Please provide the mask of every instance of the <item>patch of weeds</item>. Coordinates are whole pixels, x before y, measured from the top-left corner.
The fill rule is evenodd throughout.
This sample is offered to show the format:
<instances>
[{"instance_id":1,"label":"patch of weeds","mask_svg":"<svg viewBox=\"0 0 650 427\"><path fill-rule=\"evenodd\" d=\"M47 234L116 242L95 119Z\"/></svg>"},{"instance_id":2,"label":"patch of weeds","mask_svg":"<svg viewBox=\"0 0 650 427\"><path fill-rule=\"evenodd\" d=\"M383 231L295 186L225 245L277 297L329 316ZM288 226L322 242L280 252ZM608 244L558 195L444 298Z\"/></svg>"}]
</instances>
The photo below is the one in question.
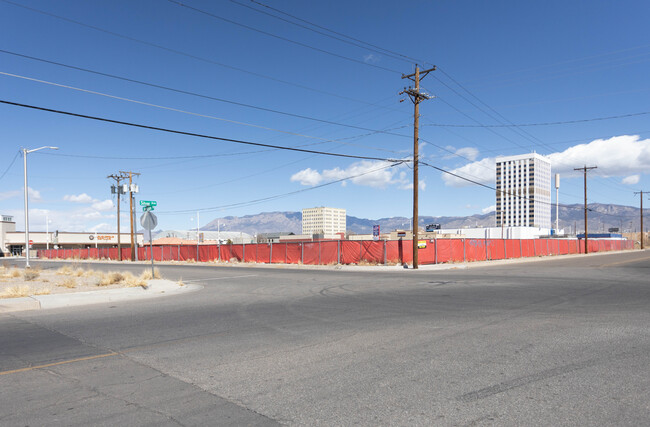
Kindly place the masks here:
<instances>
[{"instance_id":1,"label":"patch of weeds","mask_svg":"<svg viewBox=\"0 0 650 427\"><path fill-rule=\"evenodd\" d=\"M124 280L124 276L122 273L116 272L110 272L108 273L103 273L98 284L98 286L106 286L114 284L118 284Z\"/></svg>"},{"instance_id":2,"label":"patch of weeds","mask_svg":"<svg viewBox=\"0 0 650 427\"><path fill-rule=\"evenodd\" d=\"M129 272L128 272L124 274L124 283L129 286L132 287L137 287L139 286L145 288L147 287L147 282L143 279L141 277L137 277L131 273Z\"/></svg>"},{"instance_id":3,"label":"patch of weeds","mask_svg":"<svg viewBox=\"0 0 650 427\"><path fill-rule=\"evenodd\" d=\"M16 285L18 286L13 286L6 288L4 293L2 295L3 298L16 298L29 296L31 290L30 286L26 285Z\"/></svg>"},{"instance_id":4,"label":"patch of weeds","mask_svg":"<svg viewBox=\"0 0 650 427\"><path fill-rule=\"evenodd\" d=\"M41 273L37 270L31 269L26 269L23 273L23 279L27 281L31 281L39 277Z\"/></svg>"},{"instance_id":5,"label":"patch of weeds","mask_svg":"<svg viewBox=\"0 0 650 427\"><path fill-rule=\"evenodd\" d=\"M72 274L72 269L71 267L66 265L58 269L56 272L57 275L68 275Z\"/></svg>"},{"instance_id":6,"label":"patch of weeds","mask_svg":"<svg viewBox=\"0 0 650 427\"><path fill-rule=\"evenodd\" d=\"M10 271L9 276L13 278L17 278L21 276L21 274L20 270L14 268Z\"/></svg>"},{"instance_id":7,"label":"patch of weeds","mask_svg":"<svg viewBox=\"0 0 650 427\"><path fill-rule=\"evenodd\" d=\"M152 278L152 276L151 269L145 269L140 276L140 279L145 280L157 279L161 279L162 277L158 268L154 268L154 273Z\"/></svg>"},{"instance_id":8,"label":"patch of weeds","mask_svg":"<svg viewBox=\"0 0 650 427\"><path fill-rule=\"evenodd\" d=\"M58 284L57 285L57 286L71 289L76 287L76 280L72 277L68 277Z\"/></svg>"}]
</instances>

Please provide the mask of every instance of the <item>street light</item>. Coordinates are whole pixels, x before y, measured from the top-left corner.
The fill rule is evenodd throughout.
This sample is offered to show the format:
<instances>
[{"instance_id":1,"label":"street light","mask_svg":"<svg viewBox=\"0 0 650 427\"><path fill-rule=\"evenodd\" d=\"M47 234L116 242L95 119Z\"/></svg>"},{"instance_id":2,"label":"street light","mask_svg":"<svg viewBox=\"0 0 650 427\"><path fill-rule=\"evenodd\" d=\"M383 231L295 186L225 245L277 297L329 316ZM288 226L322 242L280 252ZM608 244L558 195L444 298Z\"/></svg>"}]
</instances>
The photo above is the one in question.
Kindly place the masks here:
<instances>
[{"instance_id":1,"label":"street light","mask_svg":"<svg viewBox=\"0 0 650 427\"><path fill-rule=\"evenodd\" d=\"M25 148L22 148L23 155L24 161L24 188L25 230L25 243L26 261L25 268L30 268L29 261L30 254L29 253L29 225L28 202L28 191L27 168L27 154L44 149L48 148L49 149L58 150L58 147L48 146L45 146L29 150Z\"/></svg>"}]
</instances>

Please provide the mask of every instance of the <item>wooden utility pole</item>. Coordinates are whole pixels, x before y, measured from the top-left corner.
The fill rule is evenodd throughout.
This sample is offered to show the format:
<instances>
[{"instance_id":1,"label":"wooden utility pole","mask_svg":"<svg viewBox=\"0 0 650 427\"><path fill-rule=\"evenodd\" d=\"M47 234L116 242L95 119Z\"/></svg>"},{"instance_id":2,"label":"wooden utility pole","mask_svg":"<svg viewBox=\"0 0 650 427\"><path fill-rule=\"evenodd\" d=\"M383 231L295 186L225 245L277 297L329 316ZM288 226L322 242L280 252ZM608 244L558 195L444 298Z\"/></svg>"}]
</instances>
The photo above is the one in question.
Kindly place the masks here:
<instances>
[{"instance_id":1,"label":"wooden utility pole","mask_svg":"<svg viewBox=\"0 0 650 427\"><path fill-rule=\"evenodd\" d=\"M120 224L120 196L124 193L121 185L120 184L121 181L127 178L121 171L119 175L115 174L110 175L106 178L113 179L116 181L116 185L112 187L112 193L117 195L117 234L118 256L118 260L121 261L122 259L121 247Z\"/></svg>"},{"instance_id":2,"label":"wooden utility pole","mask_svg":"<svg viewBox=\"0 0 650 427\"><path fill-rule=\"evenodd\" d=\"M643 197L644 191L634 192L635 196L636 194L640 194L640 249L644 249L644 239L643 218Z\"/></svg>"},{"instance_id":3,"label":"wooden utility pole","mask_svg":"<svg viewBox=\"0 0 650 427\"><path fill-rule=\"evenodd\" d=\"M138 176L141 174L130 171L126 172L124 171L120 171L120 174L124 175L124 176L128 174L129 184L130 211L130 233L131 243L130 245L131 249L131 253L130 257L132 262L135 261L135 252L134 229L134 202L133 197L134 189L132 179L134 175Z\"/></svg>"},{"instance_id":4,"label":"wooden utility pole","mask_svg":"<svg viewBox=\"0 0 650 427\"><path fill-rule=\"evenodd\" d=\"M419 227L418 204L419 170L418 171L419 159L419 103L423 100L431 99L431 96L420 91L420 80L425 77L430 72L436 70L435 66L429 69L420 71L416 64L415 73L407 75L402 75L402 79L408 79L414 81L414 87L405 88L400 94L407 94L414 105L414 137L413 160L413 240L413 268L418 270L418 235Z\"/></svg>"},{"instance_id":5,"label":"wooden utility pole","mask_svg":"<svg viewBox=\"0 0 650 427\"><path fill-rule=\"evenodd\" d=\"M585 254L589 254L588 245L588 225L587 223L588 219L587 196L587 171L593 169L597 168L597 166L589 167L584 166L583 168L574 168L574 170L579 171L584 171L584 211L585 233Z\"/></svg>"}]
</instances>

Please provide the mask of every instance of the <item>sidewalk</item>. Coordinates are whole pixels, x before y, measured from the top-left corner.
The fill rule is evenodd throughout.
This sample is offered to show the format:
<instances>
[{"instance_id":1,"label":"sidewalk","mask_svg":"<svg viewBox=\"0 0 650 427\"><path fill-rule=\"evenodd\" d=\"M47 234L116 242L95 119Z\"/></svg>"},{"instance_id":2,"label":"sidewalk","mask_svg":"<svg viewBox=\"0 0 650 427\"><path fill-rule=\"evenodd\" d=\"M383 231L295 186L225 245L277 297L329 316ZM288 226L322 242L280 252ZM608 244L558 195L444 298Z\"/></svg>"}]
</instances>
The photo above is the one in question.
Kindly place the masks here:
<instances>
[{"instance_id":1,"label":"sidewalk","mask_svg":"<svg viewBox=\"0 0 650 427\"><path fill-rule=\"evenodd\" d=\"M161 279L148 280L148 287L145 289L141 287L133 287L71 293L33 296L16 298L6 298L0 299L0 313L28 310L49 309L129 300L128 301L173 295L201 289L201 285L180 285L173 281Z\"/></svg>"}]
</instances>

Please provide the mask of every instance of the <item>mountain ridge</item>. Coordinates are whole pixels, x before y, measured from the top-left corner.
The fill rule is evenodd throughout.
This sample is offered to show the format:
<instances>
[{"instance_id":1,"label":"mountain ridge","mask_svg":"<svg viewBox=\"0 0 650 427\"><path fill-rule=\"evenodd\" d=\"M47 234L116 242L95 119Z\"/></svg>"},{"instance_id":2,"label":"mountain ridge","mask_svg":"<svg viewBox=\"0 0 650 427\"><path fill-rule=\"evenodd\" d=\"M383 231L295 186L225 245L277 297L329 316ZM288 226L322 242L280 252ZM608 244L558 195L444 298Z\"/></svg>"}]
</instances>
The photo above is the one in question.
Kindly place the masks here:
<instances>
[{"instance_id":1,"label":"mountain ridge","mask_svg":"<svg viewBox=\"0 0 650 427\"><path fill-rule=\"evenodd\" d=\"M223 231L239 231L251 234L279 232L292 232L296 234L301 234L301 212L285 211L276 211L240 216L230 216L214 219L200 229L206 231L216 231L218 226ZM640 212L638 207L610 204L593 203L588 205L589 211L589 229L593 232L607 231L609 228L638 229ZM472 227L486 227L495 226L495 216L492 212L487 214L475 214L467 216L438 216L420 215L420 228L430 223L439 223L445 229L456 229ZM387 232L397 229L410 229L410 218L404 217L384 217L376 219L362 218L348 215L346 219L347 223L347 231L358 234L371 234L373 225L379 224L382 232ZM571 232L577 227L579 232L583 230L584 214L584 207L580 204L561 205L559 209L559 229L571 227ZM555 224L555 205L551 209L552 224Z\"/></svg>"}]
</instances>

